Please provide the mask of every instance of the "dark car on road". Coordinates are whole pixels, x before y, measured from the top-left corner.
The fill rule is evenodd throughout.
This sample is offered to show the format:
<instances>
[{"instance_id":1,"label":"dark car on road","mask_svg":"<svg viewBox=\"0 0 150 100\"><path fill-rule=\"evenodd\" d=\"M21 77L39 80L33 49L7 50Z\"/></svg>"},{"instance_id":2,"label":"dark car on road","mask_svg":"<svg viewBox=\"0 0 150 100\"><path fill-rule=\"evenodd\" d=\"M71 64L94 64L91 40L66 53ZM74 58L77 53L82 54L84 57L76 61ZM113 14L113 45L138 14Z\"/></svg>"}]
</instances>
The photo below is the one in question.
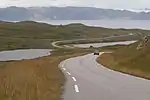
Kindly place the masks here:
<instances>
[{"instance_id":1,"label":"dark car on road","mask_svg":"<svg viewBox=\"0 0 150 100\"><path fill-rule=\"evenodd\" d=\"M95 50L94 53L94 55L99 55L99 51L97 50Z\"/></svg>"}]
</instances>

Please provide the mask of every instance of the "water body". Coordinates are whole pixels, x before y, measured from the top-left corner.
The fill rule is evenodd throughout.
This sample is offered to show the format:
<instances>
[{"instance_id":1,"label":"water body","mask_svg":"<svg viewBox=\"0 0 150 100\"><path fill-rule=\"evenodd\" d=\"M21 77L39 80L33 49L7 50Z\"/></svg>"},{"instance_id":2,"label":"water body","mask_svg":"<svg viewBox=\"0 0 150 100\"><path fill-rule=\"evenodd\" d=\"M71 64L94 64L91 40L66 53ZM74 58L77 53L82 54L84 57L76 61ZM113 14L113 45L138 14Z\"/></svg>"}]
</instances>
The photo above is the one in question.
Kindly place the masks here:
<instances>
[{"instance_id":1,"label":"water body","mask_svg":"<svg viewBox=\"0 0 150 100\"><path fill-rule=\"evenodd\" d=\"M24 50L19 50L5 51L0 52L0 61L4 61L19 60L28 59L32 59L36 58L50 55L50 51L52 50L46 49L28 49Z\"/></svg>"},{"instance_id":2,"label":"water body","mask_svg":"<svg viewBox=\"0 0 150 100\"><path fill-rule=\"evenodd\" d=\"M37 22L42 22L55 25L64 25L72 23L80 23L84 24L88 26L96 26L100 27L113 28L120 28L133 29L131 28L145 29L150 30L150 20L49 20L47 21L39 21Z\"/></svg>"},{"instance_id":3,"label":"water body","mask_svg":"<svg viewBox=\"0 0 150 100\"><path fill-rule=\"evenodd\" d=\"M75 47L84 48L89 48L90 46L97 47L111 46L116 45L127 45L137 42L135 41L124 41L122 42L116 42L102 43L92 43L84 44L80 44L74 45Z\"/></svg>"}]
</instances>

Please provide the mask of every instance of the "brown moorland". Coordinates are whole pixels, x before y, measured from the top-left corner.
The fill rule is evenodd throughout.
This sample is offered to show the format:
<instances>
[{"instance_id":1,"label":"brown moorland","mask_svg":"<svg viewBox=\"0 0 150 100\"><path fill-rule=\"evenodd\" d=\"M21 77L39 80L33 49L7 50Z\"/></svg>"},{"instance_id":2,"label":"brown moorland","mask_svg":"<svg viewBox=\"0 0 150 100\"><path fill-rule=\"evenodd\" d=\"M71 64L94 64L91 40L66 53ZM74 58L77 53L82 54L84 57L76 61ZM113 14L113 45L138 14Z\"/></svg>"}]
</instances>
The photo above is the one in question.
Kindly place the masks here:
<instances>
[{"instance_id":1,"label":"brown moorland","mask_svg":"<svg viewBox=\"0 0 150 100\"><path fill-rule=\"evenodd\" d=\"M60 100L61 95L63 90L62 87L65 81L64 75L63 74L59 68L58 65L62 60L72 57L85 54L82 50L76 51L77 50L63 52L64 50L60 51L62 52L57 51L53 51L55 52L50 56L39 58L31 60L14 61L6 62L0 62L0 100Z\"/></svg>"},{"instance_id":2,"label":"brown moorland","mask_svg":"<svg viewBox=\"0 0 150 100\"><path fill-rule=\"evenodd\" d=\"M101 56L96 60L100 63L106 67L107 67L114 70L129 74L136 76L141 77L148 79L150 79L150 53L149 55L150 50L150 46L149 44L150 42L143 48L139 50L137 50L137 48L140 42L137 42L128 46L124 46L116 47L116 49L115 46L110 49L114 48L113 52L114 53L106 53L101 55ZM106 46L105 49L106 51Z\"/></svg>"}]
</instances>

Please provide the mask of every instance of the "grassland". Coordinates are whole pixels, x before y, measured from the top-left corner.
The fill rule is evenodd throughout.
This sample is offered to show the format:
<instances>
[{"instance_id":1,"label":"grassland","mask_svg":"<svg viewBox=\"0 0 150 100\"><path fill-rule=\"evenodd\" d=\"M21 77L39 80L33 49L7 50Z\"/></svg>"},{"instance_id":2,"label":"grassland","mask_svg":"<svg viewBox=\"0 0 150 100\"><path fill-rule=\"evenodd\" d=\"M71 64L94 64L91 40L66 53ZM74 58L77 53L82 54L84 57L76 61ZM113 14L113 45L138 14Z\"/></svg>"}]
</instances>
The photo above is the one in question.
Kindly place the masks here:
<instances>
[{"instance_id":1,"label":"grassland","mask_svg":"<svg viewBox=\"0 0 150 100\"><path fill-rule=\"evenodd\" d=\"M60 98L62 94L62 87L65 81L64 75L63 74L59 68L58 65L62 60L72 57L85 54L91 51L89 50L78 49L76 50L66 50L65 49L61 50L53 51L52 55L50 56L39 58L31 60L14 61L6 62L0 62L0 100L60 100Z\"/></svg>"},{"instance_id":2,"label":"grassland","mask_svg":"<svg viewBox=\"0 0 150 100\"><path fill-rule=\"evenodd\" d=\"M0 62L0 100L59 100L61 96L62 89L62 85L63 85L65 80L64 76L58 67L58 64L63 60L72 57L80 55L91 52L91 50L87 49L59 49L54 51L53 51L51 56L30 60L15 61L5 62ZM122 38L122 40L131 39L139 39L141 36L149 34L149 31L145 30L131 29L133 30L119 29L111 29L85 26L81 24L60 25L58 26L50 25L42 23L38 23L29 21L12 23L4 22L0 22L0 51L5 50L20 49L29 48L36 49L36 48L40 49L45 48L45 49L54 48L51 46L51 42L59 40L67 40L78 39L87 38L85 39L94 38L101 38L109 36L113 36L126 35L130 33L132 33L136 35L136 37L124 38ZM143 33L141 34L139 36L139 33ZM108 40L108 41L112 41L112 40ZM120 48L119 46L117 49Z\"/></svg>"},{"instance_id":3,"label":"grassland","mask_svg":"<svg viewBox=\"0 0 150 100\"><path fill-rule=\"evenodd\" d=\"M140 50L137 50L136 47L138 46L139 42L135 43L131 45L127 46L122 46L114 48L112 47L114 52L112 53L106 53L100 56L98 60L98 62L99 62L105 66L111 69L125 73L126 73L137 76L145 78L150 79L150 66L149 68L150 62L150 53L149 55L150 49L150 45L146 45L148 46ZM109 49L105 47L105 50L109 50Z\"/></svg>"},{"instance_id":4,"label":"grassland","mask_svg":"<svg viewBox=\"0 0 150 100\"><path fill-rule=\"evenodd\" d=\"M0 22L0 51L5 50L30 48L34 49L39 48L44 48L48 49L49 48L54 48L51 46L51 42L59 40L65 40L80 39L87 38L85 39L94 38L101 38L110 36L127 35L130 33L132 33L136 35L135 37L124 37L120 39L123 40L128 40L137 39L142 36L150 33L146 30L131 29L125 30L127 29L112 29L97 27L89 27L81 24L77 24L63 25L65 26L60 25L56 26L43 23L38 23L30 21L25 21L23 22L12 23L8 22ZM109 39L105 41L114 41L118 39L112 40ZM141 33L143 34L138 34Z\"/></svg>"}]
</instances>

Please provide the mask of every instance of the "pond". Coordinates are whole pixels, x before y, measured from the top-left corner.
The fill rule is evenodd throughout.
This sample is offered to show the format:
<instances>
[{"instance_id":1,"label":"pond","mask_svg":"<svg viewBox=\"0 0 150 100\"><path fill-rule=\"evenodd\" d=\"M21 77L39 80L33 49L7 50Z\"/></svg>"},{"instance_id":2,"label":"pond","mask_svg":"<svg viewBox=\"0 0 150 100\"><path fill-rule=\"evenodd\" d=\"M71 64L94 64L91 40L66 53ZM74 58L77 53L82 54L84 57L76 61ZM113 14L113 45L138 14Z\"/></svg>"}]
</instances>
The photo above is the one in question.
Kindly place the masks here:
<instances>
[{"instance_id":1,"label":"pond","mask_svg":"<svg viewBox=\"0 0 150 100\"><path fill-rule=\"evenodd\" d=\"M82 44L78 44L74 45L74 47L85 48L89 48L90 46L97 47L111 46L116 45L127 45L137 42L135 41L124 41L122 42L112 42L98 43L94 43Z\"/></svg>"},{"instance_id":2,"label":"pond","mask_svg":"<svg viewBox=\"0 0 150 100\"><path fill-rule=\"evenodd\" d=\"M53 51L49 49L26 49L24 50L19 50L5 51L0 52L0 61L4 61L19 60L28 59L32 59L40 57L47 56L51 54L50 51Z\"/></svg>"}]
</instances>

